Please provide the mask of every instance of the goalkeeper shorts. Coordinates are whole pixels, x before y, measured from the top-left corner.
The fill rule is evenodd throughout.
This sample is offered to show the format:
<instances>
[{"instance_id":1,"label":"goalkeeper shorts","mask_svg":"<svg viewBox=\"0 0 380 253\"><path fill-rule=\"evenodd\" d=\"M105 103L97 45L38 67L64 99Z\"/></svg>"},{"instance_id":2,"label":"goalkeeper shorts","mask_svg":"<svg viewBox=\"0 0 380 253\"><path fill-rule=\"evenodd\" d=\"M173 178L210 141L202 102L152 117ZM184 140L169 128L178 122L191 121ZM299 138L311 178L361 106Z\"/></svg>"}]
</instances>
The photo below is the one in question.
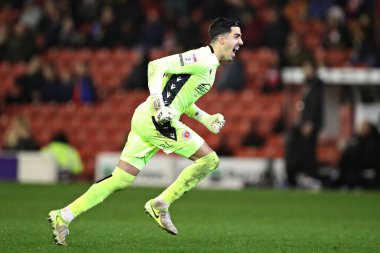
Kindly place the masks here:
<instances>
[{"instance_id":1,"label":"goalkeeper shorts","mask_svg":"<svg viewBox=\"0 0 380 253\"><path fill-rule=\"evenodd\" d=\"M135 112L132 118L131 129L127 141L121 154L120 159L132 165L138 169L141 170L146 164L160 149L167 154L175 153L189 159L204 143L204 139L190 128L178 120L174 119L167 123L161 125L155 122L154 117L153 117L147 113Z\"/></svg>"}]
</instances>

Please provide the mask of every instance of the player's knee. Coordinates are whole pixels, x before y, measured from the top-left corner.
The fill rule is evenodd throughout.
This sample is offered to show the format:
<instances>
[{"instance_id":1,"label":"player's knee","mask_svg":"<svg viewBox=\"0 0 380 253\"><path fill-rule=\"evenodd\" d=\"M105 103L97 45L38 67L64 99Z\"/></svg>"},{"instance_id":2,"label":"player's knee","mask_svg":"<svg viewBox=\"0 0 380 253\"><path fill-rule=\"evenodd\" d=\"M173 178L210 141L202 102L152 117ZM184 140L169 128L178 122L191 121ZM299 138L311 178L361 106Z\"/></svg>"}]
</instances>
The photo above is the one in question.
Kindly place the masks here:
<instances>
[{"instance_id":1,"label":"player's knee","mask_svg":"<svg viewBox=\"0 0 380 253\"><path fill-rule=\"evenodd\" d=\"M112 176L113 177L115 182L115 186L117 190L121 190L126 188L131 184L134 179L134 176L128 173L117 167L115 167L117 168L113 171Z\"/></svg>"},{"instance_id":2,"label":"player's knee","mask_svg":"<svg viewBox=\"0 0 380 253\"><path fill-rule=\"evenodd\" d=\"M215 153L217 152L213 152L211 153L206 156L205 157L207 161L206 161L208 165L210 172L211 172L217 169L219 165L220 161L220 160L217 154Z\"/></svg>"}]
</instances>

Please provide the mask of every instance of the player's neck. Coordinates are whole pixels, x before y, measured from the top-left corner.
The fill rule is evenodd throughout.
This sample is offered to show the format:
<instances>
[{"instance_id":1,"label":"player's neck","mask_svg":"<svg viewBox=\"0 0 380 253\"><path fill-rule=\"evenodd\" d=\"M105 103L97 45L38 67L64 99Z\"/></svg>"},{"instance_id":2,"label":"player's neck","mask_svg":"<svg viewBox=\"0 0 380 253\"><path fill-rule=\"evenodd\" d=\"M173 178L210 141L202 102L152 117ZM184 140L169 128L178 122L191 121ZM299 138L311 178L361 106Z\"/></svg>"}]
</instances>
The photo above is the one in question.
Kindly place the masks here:
<instances>
[{"instance_id":1,"label":"player's neck","mask_svg":"<svg viewBox=\"0 0 380 253\"><path fill-rule=\"evenodd\" d=\"M210 43L210 48L211 46L212 51L216 56L219 62L221 61L223 57L222 56L222 52L219 44L217 43Z\"/></svg>"}]
</instances>

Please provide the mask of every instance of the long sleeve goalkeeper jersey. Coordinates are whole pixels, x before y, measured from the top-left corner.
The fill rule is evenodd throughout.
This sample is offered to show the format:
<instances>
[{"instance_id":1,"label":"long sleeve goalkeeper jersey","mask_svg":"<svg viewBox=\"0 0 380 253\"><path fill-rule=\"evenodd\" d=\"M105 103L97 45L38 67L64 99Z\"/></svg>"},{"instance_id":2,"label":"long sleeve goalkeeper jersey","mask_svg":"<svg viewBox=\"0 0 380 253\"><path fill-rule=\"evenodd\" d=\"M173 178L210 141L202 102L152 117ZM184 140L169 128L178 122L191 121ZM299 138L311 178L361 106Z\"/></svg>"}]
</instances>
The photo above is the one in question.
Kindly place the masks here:
<instances>
[{"instance_id":1,"label":"long sleeve goalkeeper jersey","mask_svg":"<svg viewBox=\"0 0 380 253\"><path fill-rule=\"evenodd\" d=\"M148 68L148 85L151 94L157 94L161 92L165 106L170 106L175 112L175 118L179 119L184 112L190 116L195 116L188 114L195 113L196 108L195 103L198 99L209 91L214 83L216 71L220 64L211 46L207 46L192 50L186 52L165 57L150 62ZM136 108L136 112L147 113L153 114L153 109L149 99Z\"/></svg>"}]
</instances>

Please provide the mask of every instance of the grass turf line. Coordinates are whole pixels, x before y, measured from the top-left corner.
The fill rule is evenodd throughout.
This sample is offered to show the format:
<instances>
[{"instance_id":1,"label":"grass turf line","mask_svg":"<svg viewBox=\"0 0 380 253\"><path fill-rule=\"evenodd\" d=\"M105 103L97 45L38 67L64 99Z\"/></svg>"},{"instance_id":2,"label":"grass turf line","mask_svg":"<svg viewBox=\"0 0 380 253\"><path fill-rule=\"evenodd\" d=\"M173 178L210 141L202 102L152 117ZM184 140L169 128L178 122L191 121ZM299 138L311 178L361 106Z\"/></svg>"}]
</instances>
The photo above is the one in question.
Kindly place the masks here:
<instances>
[{"instance_id":1,"label":"grass turf line","mask_svg":"<svg viewBox=\"0 0 380 253\"><path fill-rule=\"evenodd\" d=\"M40 252L206 252L279 252L283 253L306 252L380 252L380 192L345 193L335 192L312 193L296 191L254 190L229 191L193 190L171 206L172 219L180 232L180 236L173 236L160 230L155 223L144 214L144 205L146 201L160 193L162 189L154 188L131 188L114 194L103 203L83 215L70 225L69 247L60 247L53 244L48 224L46 218L49 211L66 205L88 189L89 184L49 185L23 185L12 183L0 183L0 252Z\"/></svg>"}]
</instances>

